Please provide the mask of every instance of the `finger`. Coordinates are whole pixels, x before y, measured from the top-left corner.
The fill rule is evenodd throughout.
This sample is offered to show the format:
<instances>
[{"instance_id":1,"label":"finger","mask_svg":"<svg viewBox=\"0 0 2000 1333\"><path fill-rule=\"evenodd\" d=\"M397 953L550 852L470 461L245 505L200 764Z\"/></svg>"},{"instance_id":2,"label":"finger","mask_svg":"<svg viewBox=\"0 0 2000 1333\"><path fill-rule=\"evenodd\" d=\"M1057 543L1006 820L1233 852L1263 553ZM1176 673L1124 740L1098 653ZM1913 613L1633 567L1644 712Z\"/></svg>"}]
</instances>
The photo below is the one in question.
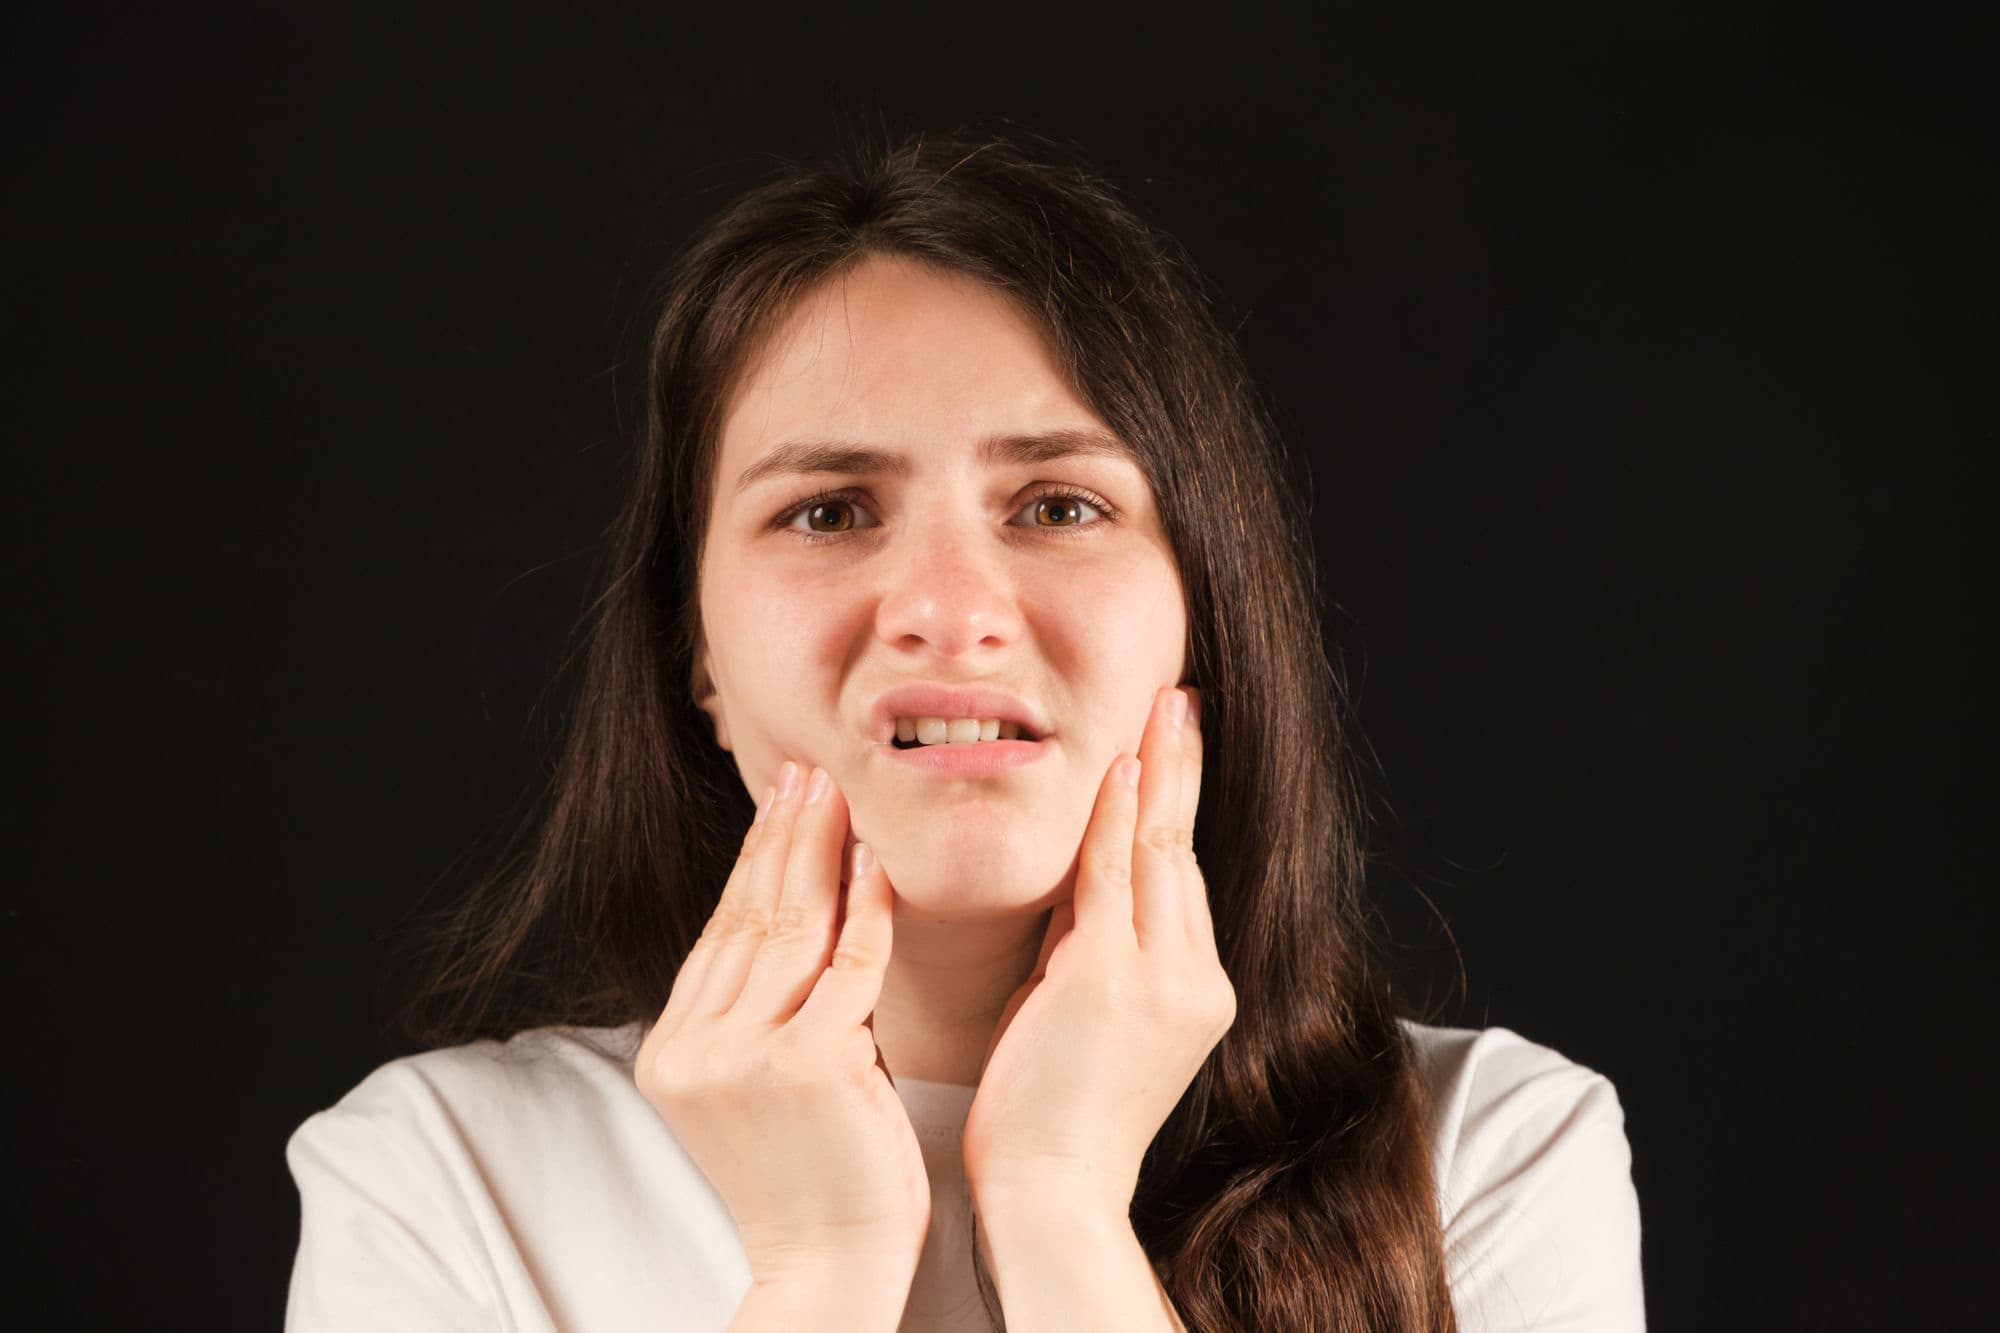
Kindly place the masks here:
<instances>
[{"instance_id":1,"label":"finger","mask_svg":"<svg viewBox=\"0 0 2000 1333\"><path fill-rule=\"evenodd\" d=\"M1194 830L1197 818L1204 749L1200 691L1193 690L1187 724L1182 731L1183 761L1181 788L1181 817L1192 856ZM1190 943L1201 953L1214 953L1215 945L1212 911L1205 876L1198 863L1191 867L1185 911Z\"/></svg>"},{"instance_id":2,"label":"finger","mask_svg":"<svg viewBox=\"0 0 2000 1333\"><path fill-rule=\"evenodd\" d=\"M1130 940L1133 936L1131 873L1137 808L1136 780L1143 766L1138 758L1119 755L1106 772L1081 846L1073 898L1076 928L1085 934Z\"/></svg>"},{"instance_id":3,"label":"finger","mask_svg":"<svg viewBox=\"0 0 2000 1333\"><path fill-rule=\"evenodd\" d=\"M1056 948L1075 926L1074 899L1060 901L1052 908L1036 963L1030 975L1031 981L1045 978L1049 961Z\"/></svg>"},{"instance_id":4,"label":"finger","mask_svg":"<svg viewBox=\"0 0 2000 1333\"><path fill-rule=\"evenodd\" d=\"M835 946L841 872L841 854L848 828L848 810L841 793L823 768L815 768L806 784L805 801L796 823L777 910L769 933L754 959L735 1009L775 1025L789 1021L828 964Z\"/></svg>"},{"instance_id":5,"label":"finger","mask_svg":"<svg viewBox=\"0 0 2000 1333\"><path fill-rule=\"evenodd\" d=\"M733 895L727 889L712 926L721 932L713 959L689 1012L692 1017L715 1017L729 1010L738 998L755 955L768 933L781 893L785 867L802 798L802 775L797 764L788 760L781 770L774 801L766 818L747 873Z\"/></svg>"},{"instance_id":6,"label":"finger","mask_svg":"<svg viewBox=\"0 0 2000 1333\"><path fill-rule=\"evenodd\" d=\"M1180 815L1180 790L1187 698L1177 688L1159 691L1142 740L1143 775L1137 795L1137 826L1133 855L1132 889L1134 931L1141 947L1168 940L1177 945L1187 938L1186 906L1189 859L1185 853Z\"/></svg>"},{"instance_id":7,"label":"finger","mask_svg":"<svg viewBox=\"0 0 2000 1333\"><path fill-rule=\"evenodd\" d=\"M726 932L717 926L718 915L712 914L707 925L683 961L656 1029L664 1036L670 1036L686 1018L702 987L715 953ZM740 886L752 863L754 852L763 830L765 817L775 796L775 787L767 786L725 884L721 898L740 896Z\"/></svg>"},{"instance_id":8,"label":"finger","mask_svg":"<svg viewBox=\"0 0 2000 1333\"><path fill-rule=\"evenodd\" d=\"M1184 691L1189 697L1189 709L1186 722L1180 733L1184 758L1180 788L1180 823L1187 833L1188 845L1192 847L1200 794L1204 734L1202 728L1202 691L1190 687Z\"/></svg>"},{"instance_id":9,"label":"finger","mask_svg":"<svg viewBox=\"0 0 2000 1333\"><path fill-rule=\"evenodd\" d=\"M809 1023L834 1037L872 1022L893 944L893 890L884 871L865 843L856 844L846 898L845 918L830 963L818 977L794 1022Z\"/></svg>"}]
</instances>

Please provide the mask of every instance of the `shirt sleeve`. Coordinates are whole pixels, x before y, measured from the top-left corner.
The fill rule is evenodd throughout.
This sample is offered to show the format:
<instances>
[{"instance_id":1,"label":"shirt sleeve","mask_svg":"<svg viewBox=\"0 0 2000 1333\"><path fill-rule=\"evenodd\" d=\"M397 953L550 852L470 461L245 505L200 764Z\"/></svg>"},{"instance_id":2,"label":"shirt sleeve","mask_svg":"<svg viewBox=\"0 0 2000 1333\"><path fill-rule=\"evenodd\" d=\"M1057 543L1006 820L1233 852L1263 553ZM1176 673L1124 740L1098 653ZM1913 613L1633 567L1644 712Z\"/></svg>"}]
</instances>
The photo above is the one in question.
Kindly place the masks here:
<instances>
[{"instance_id":1,"label":"shirt sleeve","mask_svg":"<svg viewBox=\"0 0 2000 1333\"><path fill-rule=\"evenodd\" d=\"M392 1069L371 1077L339 1104L309 1117L288 1140L285 1157L301 1198L300 1240L289 1287L285 1333L330 1333L334 1330L486 1331L501 1326L490 1285L483 1276L467 1207L446 1160L424 1136L421 1107L409 1107Z\"/></svg>"},{"instance_id":2,"label":"shirt sleeve","mask_svg":"<svg viewBox=\"0 0 2000 1333\"><path fill-rule=\"evenodd\" d=\"M1484 1032L1469 1057L1478 1062L1464 1086L1456 1141L1443 1185L1446 1202L1446 1260L1461 1333L1643 1333L1645 1322L1640 1256L1640 1217L1622 1105L1609 1079L1503 1029Z\"/></svg>"}]
</instances>

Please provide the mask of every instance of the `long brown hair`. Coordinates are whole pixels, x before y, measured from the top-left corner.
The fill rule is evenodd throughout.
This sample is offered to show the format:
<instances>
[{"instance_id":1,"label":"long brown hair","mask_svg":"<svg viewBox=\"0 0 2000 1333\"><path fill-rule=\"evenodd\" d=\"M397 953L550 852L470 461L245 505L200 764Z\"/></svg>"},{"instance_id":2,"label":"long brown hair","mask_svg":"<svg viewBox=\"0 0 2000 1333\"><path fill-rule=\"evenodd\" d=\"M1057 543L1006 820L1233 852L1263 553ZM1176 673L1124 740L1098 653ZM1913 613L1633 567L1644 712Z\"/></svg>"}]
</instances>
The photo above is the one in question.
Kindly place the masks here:
<instances>
[{"instance_id":1,"label":"long brown hair","mask_svg":"<svg viewBox=\"0 0 2000 1333\"><path fill-rule=\"evenodd\" d=\"M430 1046L508 1035L542 1024L618 1025L655 1020L726 879L753 804L689 690L699 630L696 582L723 409L748 352L801 295L871 255L898 255L983 279L1038 320L1077 393L1129 447L1152 487L1180 568L1190 626L1187 681L1201 688L1208 753L1194 841L1211 896L1218 951L1238 997L1238 1016L1146 1152L1131 1213L1135 1230L1189 1329L1454 1331L1427 1134L1428 1098L1363 898L1365 817L1341 682L1321 643L1309 539L1267 414L1197 272L1179 247L1056 141L1008 132L849 146L816 168L788 167L713 218L669 271L651 351L648 424L588 622L581 686L545 801L489 876L454 910L425 924L423 978L399 1017L401 1031Z\"/></svg>"}]
</instances>

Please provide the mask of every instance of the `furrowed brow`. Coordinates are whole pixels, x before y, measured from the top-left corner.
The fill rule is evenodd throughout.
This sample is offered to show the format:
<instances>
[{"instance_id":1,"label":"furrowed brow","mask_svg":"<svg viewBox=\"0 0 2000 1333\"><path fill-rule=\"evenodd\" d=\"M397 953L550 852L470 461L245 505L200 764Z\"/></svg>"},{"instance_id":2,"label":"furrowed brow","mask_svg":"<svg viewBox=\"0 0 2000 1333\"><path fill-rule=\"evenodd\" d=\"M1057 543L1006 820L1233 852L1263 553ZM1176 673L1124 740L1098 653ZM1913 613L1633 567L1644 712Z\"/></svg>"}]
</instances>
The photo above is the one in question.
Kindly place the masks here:
<instances>
[{"instance_id":1,"label":"furrowed brow","mask_svg":"<svg viewBox=\"0 0 2000 1333\"><path fill-rule=\"evenodd\" d=\"M778 445L742 472L734 487L738 493L773 477L798 474L891 475L905 478L913 469L908 455L842 442L795 442ZM1131 458L1131 450L1116 436L1098 429L1080 429L992 436L981 442L976 451L981 461L991 464L1026 465L1080 456Z\"/></svg>"},{"instance_id":2,"label":"furrowed brow","mask_svg":"<svg viewBox=\"0 0 2000 1333\"><path fill-rule=\"evenodd\" d=\"M834 473L852 475L907 475L911 469L909 459L903 454L836 442L796 442L778 445L742 472L734 489L739 493L760 482L776 477L798 474Z\"/></svg>"},{"instance_id":3,"label":"furrowed brow","mask_svg":"<svg viewBox=\"0 0 2000 1333\"><path fill-rule=\"evenodd\" d=\"M997 435L982 441L977 451L979 458L985 463L1025 465L1081 456L1131 458L1132 452L1124 442L1110 432L1094 429L1076 429L1019 435Z\"/></svg>"}]
</instances>

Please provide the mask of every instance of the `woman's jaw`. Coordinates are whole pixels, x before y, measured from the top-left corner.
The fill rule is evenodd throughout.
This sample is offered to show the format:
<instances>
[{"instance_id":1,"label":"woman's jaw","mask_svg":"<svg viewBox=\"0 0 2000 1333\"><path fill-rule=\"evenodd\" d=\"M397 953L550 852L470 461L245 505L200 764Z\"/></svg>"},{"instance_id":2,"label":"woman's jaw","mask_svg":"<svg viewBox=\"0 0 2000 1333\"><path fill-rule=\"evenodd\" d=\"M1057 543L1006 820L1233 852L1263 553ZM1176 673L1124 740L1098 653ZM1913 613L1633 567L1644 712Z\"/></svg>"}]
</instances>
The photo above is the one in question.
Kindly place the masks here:
<instances>
[{"instance_id":1,"label":"woman's jaw","mask_svg":"<svg viewBox=\"0 0 2000 1333\"><path fill-rule=\"evenodd\" d=\"M911 774L893 759L875 759L872 764L897 770L869 773L857 790L848 792L852 840L869 844L895 890L897 915L940 920L971 920L1039 914L1071 894L1077 855L1092 803L1065 798L1062 786L1038 765L971 781Z\"/></svg>"}]
</instances>

